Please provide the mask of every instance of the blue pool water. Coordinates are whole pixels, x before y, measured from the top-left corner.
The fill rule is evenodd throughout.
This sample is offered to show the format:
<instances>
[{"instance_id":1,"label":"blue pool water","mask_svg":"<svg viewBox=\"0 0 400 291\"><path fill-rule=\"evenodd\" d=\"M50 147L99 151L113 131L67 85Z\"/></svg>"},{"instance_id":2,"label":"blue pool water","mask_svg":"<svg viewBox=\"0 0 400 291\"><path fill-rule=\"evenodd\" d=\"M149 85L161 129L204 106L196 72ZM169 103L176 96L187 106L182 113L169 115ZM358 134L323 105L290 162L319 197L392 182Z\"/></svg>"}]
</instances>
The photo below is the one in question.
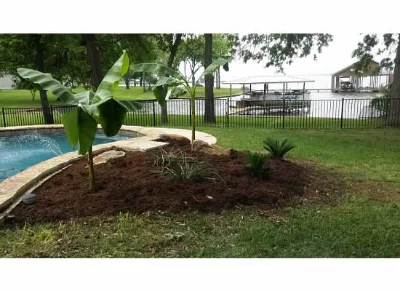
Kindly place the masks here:
<instances>
[{"instance_id":1,"label":"blue pool water","mask_svg":"<svg viewBox=\"0 0 400 291\"><path fill-rule=\"evenodd\" d=\"M9 177L31 166L55 156L74 151L67 139L65 133L42 133L32 132L34 133L21 134L10 136L0 136L0 182ZM125 139L132 138L132 137L124 135L117 135L113 137L107 137L103 134L97 133L94 145Z\"/></svg>"}]
</instances>

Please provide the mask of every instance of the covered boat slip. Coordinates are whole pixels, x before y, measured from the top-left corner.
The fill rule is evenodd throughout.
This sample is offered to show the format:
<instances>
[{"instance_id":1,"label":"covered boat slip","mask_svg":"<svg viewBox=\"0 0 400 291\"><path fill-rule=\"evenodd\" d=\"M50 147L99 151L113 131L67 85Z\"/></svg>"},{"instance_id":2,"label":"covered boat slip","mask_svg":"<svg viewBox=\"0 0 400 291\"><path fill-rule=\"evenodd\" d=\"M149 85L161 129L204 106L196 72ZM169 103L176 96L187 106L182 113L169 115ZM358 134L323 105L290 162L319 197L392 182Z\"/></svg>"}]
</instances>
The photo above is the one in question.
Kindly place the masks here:
<instances>
[{"instance_id":1,"label":"covered boat slip","mask_svg":"<svg viewBox=\"0 0 400 291\"><path fill-rule=\"evenodd\" d=\"M246 114L264 115L282 112L291 112L295 111L302 112L307 112L311 106L310 93L306 88L306 83L314 82L314 81L301 78L286 76L256 76L254 77L246 77L222 83L230 85L231 93L233 85L240 85L243 89L243 95L241 100L237 101L235 105L231 107L231 114L248 115Z\"/></svg>"},{"instance_id":2,"label":"covered boat slip","mask_svg":"<svg viewBox=\"0 0 400 291\"><path fill-rule=\"evenodd\" d=\"M347 92L357 93L374 92L380 92L382 89L387 87L393 80L393 75L388 68L385 74L377 61L372 60L367 68L363 68L365 70L357 69L357 63L354 63L332 74L331 79L331 88L332 92L336 93Z\"/></svg>"}]
</instances>

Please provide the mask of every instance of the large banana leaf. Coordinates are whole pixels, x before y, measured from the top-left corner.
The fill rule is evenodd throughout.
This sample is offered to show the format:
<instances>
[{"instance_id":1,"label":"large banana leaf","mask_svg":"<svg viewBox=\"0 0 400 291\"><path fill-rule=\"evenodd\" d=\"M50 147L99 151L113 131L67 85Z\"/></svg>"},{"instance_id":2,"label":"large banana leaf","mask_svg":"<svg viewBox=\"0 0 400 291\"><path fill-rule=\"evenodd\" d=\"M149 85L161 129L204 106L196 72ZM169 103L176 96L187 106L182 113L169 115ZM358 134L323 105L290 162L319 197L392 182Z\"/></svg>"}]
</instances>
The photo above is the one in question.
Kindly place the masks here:
<instances>
[{"instance_id":1,"label":"large banana leaf","mask_svg":"<svg viewBox=\"0 0 400 291\"><path fill-rule=\"evenodd\" d=\"M97 131L97 123L89 113L81 106L77 106L77 107L63 115L62 120L68 140L74 149L79 141L79 154L85 154L89 149L92 145Z\"/></svg>"},{"instance_id":2,"label":"large banana leaf","mask_svg":"<svg viewBox=\"0 0 400 291\"><path fill-rule=\"evenodd\" d=\"M158 80L154 86L156 87L161 86L171 86L173 87L178 86L184 84L185 84L185 80L181 79L177 79L173 77L171 77L161 76Z\"/></svg>"},{"instance_id":3,"label":"large banana leaf","mask_svg":"<svg viewBox=\"0 0 400 291\"><path fill-rule=\"evenodd\" d=\"M17 71L22 78L30 80L33 83L37 84L44 90L51 91L54 95L60 99L65 103L70 104L75 104L75 99L70 89L64 86L58 81L53 78L50 74L43 73L39 71L34 70L25 68L18 68Z\"/></svg>"},{"instance_id":4,"label":"large banana leaf","mask_svg":"<svg viewBox=\"0 0 400 291\"><path fill-rule=\"evenodd\" d=\"M133 65L132 64L131 69L133 72L152 73L156 74L160 76L170 76L177 79L184 79L184 77L181 73L170 68L164 65L156 63L142 63L140 64Z\"/></svg>"},{"instance_id":5,"label":"large banana leaf","mask_svg":"<svg viewBox=\"0 0 400 291\"><path fill-rule=\"evenodd\" d=\"M103 79L98 88L93 99L93 104L105 99L112 97L112 92L117 88L121 78L125 75L129 68L129 59L128 55L125 50L120 58L116 61Z\"/></svg>"},{"instance_id":6,"label":"large banana leaf","mask_svg":"<svg viewBox=\"0 0 400 291\"><path fill-rule=\"evenodd\" d=\"M117 101L127 108L128 111L135 111L139 110L143 108L143 105L141 103L131 100L126 100L122 101Z\"/></svg>"},{"instance_id":7,"label":"large banana leaf","mask_svg":"<svg viewBox=\"0 0 400 291\"><path fill-rule=\"evenodd\" d=\"M77 106L80 102L80 104L88 105L92 103L92 99L94 98L94 93L90 91L83 91L85 92L78 93L74 95L75 100L74 101L74 102Z\"/></svg>"},{"instance_id":8,"label":"large banana leaf","mask_svg":"<svg viewBox=\"0 0 400 291\"><path fill-rule=\"evenodd\" d=\"M177 98L182 96L186 94L187 93L189 93L186 88L179 86L177 87L175 87L170 90L170 94L171 98Z\"/></svg>"},{"instance_id":9,"label":"large banana leaf","mask_svg":"<svg viewBox=\"0 0 400 291\"><path fill-rule=\"evenodd\" d=\"M153 87L153 93L157 101L160 105L161 106L165 106L166 102L166 93L164 87L165 86L156 86L158 87Z\"/></svg>"},{"instance_id":10,"label":"large banana leaf","mask_svg":"<svg viewBox=\"0 0 400 291\"><path fill-rule=\"evenodd\" d=\"M119 131L125 119L126 114L128 110L125 105L116 100L112 98L108 98L96 104L99 112L99 121L106 136L112 136L116 135Z\"/></svg>"},{"instance_id":11,"label":"large banana leaf","mask_svg":"<svg viewBox=\"0 0 400 291\"><path fill-rule=\"evenodd\" d=\"M223 58L219 58L216 60L207 67L202 74L199 79L200 79L205 75L209 75L214 73L219 67L223 66L224 69L227 70L230 68L226 66L228 65L229 60Z\"/></svg>"}]
</instances>

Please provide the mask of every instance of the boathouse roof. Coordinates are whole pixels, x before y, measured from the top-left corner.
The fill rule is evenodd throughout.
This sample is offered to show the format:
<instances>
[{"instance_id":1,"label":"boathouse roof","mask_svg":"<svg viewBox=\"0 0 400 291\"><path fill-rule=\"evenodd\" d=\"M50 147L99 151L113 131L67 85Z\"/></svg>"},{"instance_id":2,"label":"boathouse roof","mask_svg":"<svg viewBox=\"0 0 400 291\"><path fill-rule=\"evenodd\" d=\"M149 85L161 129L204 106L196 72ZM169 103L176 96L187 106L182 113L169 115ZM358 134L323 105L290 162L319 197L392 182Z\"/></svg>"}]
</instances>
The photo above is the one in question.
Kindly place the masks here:
<instances>
[{"instance_id":1,"label":"boathouse roof","mask_svg":"<svg viewBox=\"0 0 400 291\"><path fill-rule=\"evenodd\" d=\"M380 67L379 63L373 60L372 60L367 71L360 71L356 72L355 67L357 63L357 62L350 65L332 74L333 77L344 77L357 76L355 75L362 76L366 76L377 75L379 72L379 67Z\"/></svg>"}]
</instances>

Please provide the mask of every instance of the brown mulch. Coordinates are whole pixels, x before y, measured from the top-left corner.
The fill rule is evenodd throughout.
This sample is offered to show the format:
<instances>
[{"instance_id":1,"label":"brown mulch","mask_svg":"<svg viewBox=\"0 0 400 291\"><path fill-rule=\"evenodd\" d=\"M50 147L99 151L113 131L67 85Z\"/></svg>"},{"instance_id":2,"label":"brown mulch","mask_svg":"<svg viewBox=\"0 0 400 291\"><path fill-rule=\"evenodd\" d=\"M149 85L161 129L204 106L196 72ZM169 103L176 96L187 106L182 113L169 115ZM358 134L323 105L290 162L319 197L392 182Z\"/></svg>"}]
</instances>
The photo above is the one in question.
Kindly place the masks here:
<instances>
[{"instance_id":1,"label":"brown mulch","mask_svg":"<svg viewBox=\"0 0 400 291\"><path fill-rule=\"evenodd\" d=\"M153 156L158 150L146 152L127 152L126 156L95 167L96 181L99 188L97 192L91 193L88 189L88 179L85 159L81 160L46 181L33 192L37 195L37 202L31 205L19 204L11 213L18 222L58 221L91 216L106 216L124 212L143 213L149 211L157 211L178 212L193 211L218 213L226 209L239 208L249 205L256 205L260 207L271 208L288 205L301 201L321 197L329 190L315 192L315 170L312 166L299 164L284 160L270 160L270 164L275 171L271 179L266 181L252 177L244 168L247 163L243 153L234 151L227 155L212 155L202 152L191 152L188 145L179 145L179 148L197 159L211 164L218 170L224 181L215 183L208 181L186 182L171 181L157 173L152 172L158 168L154 165ZM172 144L164 149L173 149Z\"/></svg>"}]
</instances>

